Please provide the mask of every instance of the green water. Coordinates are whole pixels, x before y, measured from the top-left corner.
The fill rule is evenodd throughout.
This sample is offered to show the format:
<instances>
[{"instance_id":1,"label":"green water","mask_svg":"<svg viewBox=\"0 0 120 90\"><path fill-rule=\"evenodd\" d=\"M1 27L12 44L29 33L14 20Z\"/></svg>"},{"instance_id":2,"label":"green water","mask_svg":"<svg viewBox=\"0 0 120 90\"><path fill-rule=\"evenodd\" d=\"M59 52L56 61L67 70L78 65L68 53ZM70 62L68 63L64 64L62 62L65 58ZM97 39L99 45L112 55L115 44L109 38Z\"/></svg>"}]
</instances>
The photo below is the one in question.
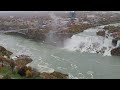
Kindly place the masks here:
<instances>
[{"instance_id":1,"label":"green water","mask_svg":"<svg viewBox=\"0 0 120 90\"><path fill-rule=\"evenodd\" d=\"M35 42L35 41L23 38L19 36L15 36L7 35L0 34L0 45L3 46L14 53L13 57L14 56L22 54L29 55L30 55L33 60L34 60L30 65L40 70L39 65L41 65L45 66L49 68L53 68L54 70L69 74L70 78L83 78L87 79L91 78L96 79L110 79L108 78L116 79L120 78L120 57L114 56L103 56L100 54L93 54L76 52L64 50L65 49L55 47L51 45L45 44L39 42Z\"/></svg>"}]
</instances>

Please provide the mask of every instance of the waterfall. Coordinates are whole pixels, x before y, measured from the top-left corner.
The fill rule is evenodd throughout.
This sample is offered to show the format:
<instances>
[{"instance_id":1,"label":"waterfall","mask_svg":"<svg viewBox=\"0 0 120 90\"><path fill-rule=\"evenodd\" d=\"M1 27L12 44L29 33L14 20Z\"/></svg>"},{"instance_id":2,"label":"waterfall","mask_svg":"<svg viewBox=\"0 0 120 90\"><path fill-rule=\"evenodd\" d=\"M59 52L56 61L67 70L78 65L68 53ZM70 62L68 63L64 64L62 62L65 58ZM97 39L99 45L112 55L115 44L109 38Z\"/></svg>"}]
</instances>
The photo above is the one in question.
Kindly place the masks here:
<instances>
[{"instance_id":1,"label":"waterfall","mask_svg":"<svg viewBox=\"0 0 120 90\"><path fill-rule=\"evenodd\" d=\"M64 49L66 49L72 51L88 52L91 53L100 53L104 55L104 56L108 55L106 56L111 56L111 55L110 51L114 48L115 48L112 44L112 37L109 35L106 36L108 37L106 38L101 36L97 36L95 33L100 30L101 30L103 29L96 27L98 28L92 28L88 29L81 33L74 35L69 39L64 42ZM118 43L119 45L120 43L120 42ZM107 31L106 33L107 35Z\"/></svg>"},{"instance_id":2,"label":"waterfall","mask_svg":"<svg viewBox=\"0 0 120 90\"><path fill-rule=\"evenodd\" d=\"M105 51L103 49L111 47L111 44L112 40L106 39L102 38L104 37L91 36L79 34L80 35L74 35L71 39L67 40L66 41L65 48L69 50L75 51L76 50L80 50L82 52L86 52L95 53L102 52L102 50Z\"/></svg>"}]
</instances>

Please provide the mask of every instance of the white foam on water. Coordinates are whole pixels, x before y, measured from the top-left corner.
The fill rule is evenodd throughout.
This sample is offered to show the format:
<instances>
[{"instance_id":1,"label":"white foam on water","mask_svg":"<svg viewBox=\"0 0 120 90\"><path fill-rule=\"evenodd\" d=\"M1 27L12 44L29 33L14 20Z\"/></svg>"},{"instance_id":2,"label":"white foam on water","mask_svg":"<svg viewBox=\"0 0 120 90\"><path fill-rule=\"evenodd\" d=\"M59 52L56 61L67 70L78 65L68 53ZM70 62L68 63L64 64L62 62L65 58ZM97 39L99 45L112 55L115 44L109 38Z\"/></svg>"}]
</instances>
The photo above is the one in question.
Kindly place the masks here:
<instances>
[{"instance_id":1,"label":"white foam on water","mask_svg":"<svg viewBox=\"0 0 120 90\"><path fill-rule=\"evenodd\" d=\"M69 79L79 79L79 78L74 76L70 73L68 73Z\"/></svg>"},{"instance_id":2,"label":"white foam on water","mask_svg":"<svg viewBox=\"0 0 120 90\"><path fill-rule=\"evenodd\" d=\"M33 66L31 67L36 68L37 71L43 73L41 72L53 73L54 71L54 69L49 67L50 66L46 63L43 63L43 60L42 63L37 61L36 59L35 61L34 61L31 63L27 64L27 66Z\"/></svg>"},{"instance_id":3,"label":"white foam on water","mask_svg":"<svg viewBox=\"0 0 120 90\"><path fill-rule=\"evenodd\" d=\"M91 79L95 78L93 76L93 74L95 72L92 71L88 71L87 74L91 76Z\"/></svg>"},{"instance_id":4,"label":"white foam on water","mask_svg":"<svg viewBox=\"0 0 120 90\"><path fill-rule=\"evenodd\" d=\"M64 48L70 50L70 51L81 50L79 51L84 52L97 53L97 51L100 51L103 47L107 47L111 46L111 40L104 39L101 37L90 36L82 35L78 36L74 35L71 39L67 40Z\"/></svg>"},{"instance_id":5,"label":"white foam on water","mask_svg":"<svg viewBox=\"0 0 120 90\"><path fill-rule=\"evenodd\" d=\"M82 52L97 53L101 53L105 56L111 56L110 50L111 51L114 47L112 45L112 38L109 34L108 36L106 31L106 34L108 38L106 38L99 36L96 35L96 32L100 30L104 30L101 28L102 29L96 28L92 28L88 29L81 33L74 35L69 39L67 39L64 43L64 49L66 49L70 51L80 51L82 54ZM118 42L118 44L117 47L119 44Z\"/></svg>"},{"instance_id":6,"label":"white foam on water","mask_svg":"<svg viewBox=\"0 0 120 90\"><path fill-rule=\"evenodd\" d=\"M78 73L79 77L79 79L85 79L85 75L82 73Z\"/></svg>"},{"instance_id":7,"label":"white foam on water","mask_svg":"<svg viewBox=\"0 0 120 90\"><path fill-rule=\"evenodd\" d=\"M116 47L120 47L120 40L118 40Z\"/></svg>"},{"instance_id":8,"label":"white foam on water","mask_svg":"<svg viewBox=\"0 0 120 90\"><path fill-rule=\"evenodd\" d=\"M39 72L43 72L52 73L54 72L54 69L49 67L45 65L42 65L38 64L38 68L37 68Z\"/></svg>"}]
</instances>

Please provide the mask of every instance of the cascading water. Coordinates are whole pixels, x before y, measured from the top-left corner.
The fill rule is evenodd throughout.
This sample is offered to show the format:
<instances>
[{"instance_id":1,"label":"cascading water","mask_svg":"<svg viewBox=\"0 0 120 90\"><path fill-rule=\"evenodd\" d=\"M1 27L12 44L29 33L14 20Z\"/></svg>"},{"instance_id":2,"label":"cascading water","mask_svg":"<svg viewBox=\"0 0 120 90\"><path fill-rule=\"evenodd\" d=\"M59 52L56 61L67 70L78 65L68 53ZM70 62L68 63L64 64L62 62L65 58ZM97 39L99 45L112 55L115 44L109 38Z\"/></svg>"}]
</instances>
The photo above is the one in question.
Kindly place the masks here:
<instances>
[{"instance_id":1,"label":"cascading water","mask_svg":"<svg viewBox=\"0 0 120 90\"><path fill-rule=\"evenodd\" d=\"M106 31L106 36L107 38L99 36L96 35L96 32L100 30L104 30L102 28L104 27L99 26L101 27L92 28L88 29L81 33L74 35L69 39L65 41L64 45L64 49L66 49L72 51L88 52L91 53L101 53L105 56L111 56L111 55L110 51L114 48L115 48L112 44L112 40L113 38L109 35L108 35ZM119 46L120 42L118 42L116 47Z\"/></svg>"}]
</instances>

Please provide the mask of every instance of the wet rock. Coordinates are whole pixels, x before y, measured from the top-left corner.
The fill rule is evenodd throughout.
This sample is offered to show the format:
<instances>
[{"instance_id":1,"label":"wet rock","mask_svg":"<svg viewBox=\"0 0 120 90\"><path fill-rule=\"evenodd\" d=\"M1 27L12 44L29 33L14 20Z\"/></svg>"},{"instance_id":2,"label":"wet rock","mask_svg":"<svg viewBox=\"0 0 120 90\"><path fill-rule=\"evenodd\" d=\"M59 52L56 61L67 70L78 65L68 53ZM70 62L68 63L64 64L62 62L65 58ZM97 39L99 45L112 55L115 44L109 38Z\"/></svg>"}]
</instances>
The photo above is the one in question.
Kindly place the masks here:
<instances>
[{"instance_id":1,"label":"wet rock","mask_svg":"<svg viewBox=\"0 0 120 90\"><path fill-rule=\"evenodd\" d=\"M28 37L24 34L20 32L14 32L10 31L12 32L6 32L3 34L9 35L20 36L26 38Z\"/></svg>"},{"instance_id":2,"label":"wet rock","mask_svg":"<svg viewBox=\"0 0 120 90\"><path fill-rule=\"evenodd\" d=\"M0 46L0 51L6 51L6 49L4 47Z\"/></svg>"},{"instance_id":3,"label":"wet rock","mask_svg":"<svg viewBox=\"0 0 120 90\"><path fill-rule=\"evenodd\" d=\"M96 34L99 36L101 36L105 37L105 31L98 31Z\"/></svg>"},{"instance_id":4,"label":"wet rock","mask_svg":"<svg viewBox=\"0 0 120 90\"><path fill-rule=\"evenodd\" d=\"M112 37L118 40L120 40L120 26L109 26L111 25L107 26L104 27L105 31L108 31L108 34L111 34Z\"/></svg>"},{"instance_id":5,"label":"wet rock","mask_svg":"<svg viewBox=\"0 0 120 90\"><path fill-rule=\"evenodd\" d=\"M96 53L102 53L103 54L107 48L106 47L102 47L104 48L101 48L101 50L97 50Z\"/></svg>"},{"instance_id":6,"label":"wet rock","mask_svg":"<svg viewBox=\"0 0 120 90\"><path fill-rule=\"evenodd\" d=\"M117 39L113 39L112 41L112 45L115 46L117 45L118 40Z\"/></svg>"},{"instance_id":7,"label":"wet rock","mask_svg":"<svg viewBox=\"0 0 120 90\"><path fill-rule=\"evenodd\" d=\"M37 40L44 41L46 38L46 33L50 32L48 31L50 30L46 28L42 29L34 28L36 29L29 29L13 32L15 31L7 32L3 33L9 35L14 35L21 36L25 38Z\"/></svg>"},{"instance_id":8,"label":"wet rock","mask_svg":"<svg viewBox=\"0 0 120 90\"><path fill-rule=\"evenodd\" d=\"M18 69L18 74L21 76L26 76L27 67L25 66Z\"/></svg>"},{"instance_id":9,"label":"wet rock","mask_svg":"<svg viewBox=\"0 0 120 90\"><path fill-rule=\"evenodd\" d=\"M111 50L111 55L116 56L120 56L120 47L116 48Z\"/></svg>"},{"instance_id":10,"label":"wet rock","mask_svg":"<svg viewBox=\"0 0 120 90\"><path fill-rule=\"evenodd\" d=\"M10 57L10 55L14 54L13 53L5 49L4 47L0 46L0 52L3 57L4 55Z\"/></svg>"},{"instance_id":11,"label":"wet rock","mask_svg":"<svg viewBox=\"0 0 120 90\"><path fill-rule=\"evenodd\" d=\"M28 65L27 64L32 62L33 61L29 56L25 55L19 55L21 56L17 56L17 59L16 57L15 62L16 66L21 67Z\"/></svg>"},{"instance_id":12,"label":"wet rock","mask_svg":"<svg viewBox=\"0 0 120 90\"><path fill-rule=\"evenodd\" d=\"M67 79L68 75L66 74L65 74L58 72L55 71L49 75L52 75L58 78L59 79Z\"/></svg>"},{"instance_id":13,"label":"wet rock","mask_svg":"<svg viewBox=\"0 0 120 90\"><path fill-rule=\"evenodd\" d=\"M40 78L41 77L44 79L68 79L68 75L66 74L62 74L64 73L54 71L53 73L47 73L45 72L40 74Z\"/></svg>"},{"instance_id":14,"label":"wet rock","mask_svg":"<svg viewBox=\"0 0 120 90\"><path fill-rule=\"evenodd\" d=\"M31 77L39 77L40 76L40 72L37 71L33 69L32 71L32 75L34 76Z\"/></svg>"}]
</instances>

